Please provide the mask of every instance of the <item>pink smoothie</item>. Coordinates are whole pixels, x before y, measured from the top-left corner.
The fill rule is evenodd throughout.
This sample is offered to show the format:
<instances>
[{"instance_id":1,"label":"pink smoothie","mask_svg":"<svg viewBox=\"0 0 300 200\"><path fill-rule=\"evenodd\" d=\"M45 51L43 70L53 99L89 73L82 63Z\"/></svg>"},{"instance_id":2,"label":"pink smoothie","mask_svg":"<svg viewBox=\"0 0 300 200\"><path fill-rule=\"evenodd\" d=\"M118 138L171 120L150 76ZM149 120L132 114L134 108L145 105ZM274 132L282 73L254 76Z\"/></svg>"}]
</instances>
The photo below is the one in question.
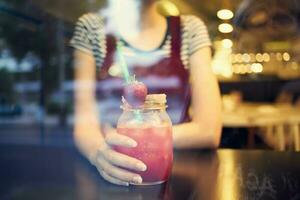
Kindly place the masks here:
<instances>
[{"instance_id":1,"label":"pink smoothie","mask_svg":"<svg viewBox=\"0 0 300 200\"><path fill-rule=\"evenodd\" d=\"M125 135L135 140L138 144L138 146L134 148L116 147L114 149L119 152L130 156L138 159L142 161L146 164L147 168L146 172L134 172L141 175L143 179L143 184L153 184L166 181L171 173L172 168L173 156L172 133L172 128L168 126L163 127L137 128L125 128L119 127L117 130L119 134Z\"/></svg>"}]
</instances>

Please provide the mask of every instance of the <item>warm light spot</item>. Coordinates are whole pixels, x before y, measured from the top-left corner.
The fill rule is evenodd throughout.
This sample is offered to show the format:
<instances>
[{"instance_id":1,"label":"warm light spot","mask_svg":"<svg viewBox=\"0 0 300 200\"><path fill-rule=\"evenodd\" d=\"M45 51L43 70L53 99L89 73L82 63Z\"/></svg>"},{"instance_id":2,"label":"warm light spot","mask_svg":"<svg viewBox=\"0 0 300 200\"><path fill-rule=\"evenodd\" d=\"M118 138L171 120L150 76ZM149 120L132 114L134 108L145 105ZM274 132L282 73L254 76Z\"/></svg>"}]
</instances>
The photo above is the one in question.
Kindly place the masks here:
<instances>
[{"instance_id":1,"label":"warm light spot","mask_svg":"<svg viewBox=\"0 0 300 200\"><path fill-rule=\"evenodd\" d=\"M243 54L238 53L240 54L236 54L235 58L238 63L239 63L243 62L242 55Z\"/></svg>"},{"instance_id":2,"label":"warm light spot","mask_svg":"<svg viewBox=\"0 0 300 200\"><path fill-rule=\"evenodd\" d=\"M263 55L261 53L257 53L259 54L256 54L256 61L259 62L263 62Z\"/></svg>"},{"instance_id":3,"label":"warm light spot","mask_svg":"<svg viewBox=\"0 0 300 200\"><path fill-rule=\"evenodd\" d=\"M261 73L263 70L263 65L259 63L253 63L251 66L251 68L252 72L257 73Z\"/></svg>"},{"instance_id":4,"label":"warm light spot","mask_svg":"<svg viewBox=\"0 0 300 200\"><path fill-rule=\"evenodd\" d=\"M242 70L242 66L243 65L240 64L236 65L235 72L238 74L240 74Z\"/></svg>"},{"instance_id":5,"label":"warm light spot","mask_svg":"<svg viewBox=\"0 0 300 200\"><path fill-rule=\"evenodd\" d=\"M231 61L232 63L236 63L235 54L231 54Z\"/></svg>"},{"instance_id":6,"label":"warm light spot","mask_svg":"<svg viewBox=\"0 0 300 200\"><path fill-rule=\"evenodd\" d=\"M218 26L218 30L222 33L231 33L233 30L233 26L231 24L227 23L223 23Z\"/></svg>"},{"instance_id":7,"label":"warm light spot","mask_svg":"<svg viewBox=\"0 0 300 200\"><path fill-rule=\"evenodd\" d=\"M232 48L233 44L232 40L228 39L223 39L222 41L222 45L223 47L228 49Z\"/></svg>"},{"instance_id":8,"label":"warm light spot","mask_svg":"<svg viewBox=\"0 0 300 200\"><path fill-rule=\"evenodd\" d=\"M242 60L247 63L250 62L251 58L249 54L245 53L242 55Z\"/></svg>"},{"instance_id":9,"label":"warm light spot","mask_svg":"<svg viewBox=\"0 0 300 200\"><path fill-rule=\"evenodd\" d=\"M247 64L246 67L247 71L246 69L247 73L252 73L252 65L251 64Z\"/></svg>"},{"instance_id":10,"label":"warm light spot","mask_svg":"<svg viewBox=\"0 0 300 200\"><path fill-rule=\"evenodd\" d=\"M290 61L290 54L286 52L283 54L283 60L286 61Z\"/></svg>"},{"instance_id":11,"label":"warm light spot","mask_svg":"<svg viewBox=\"0 0 300 200\"><path fill-rule=\"evenodd\" d=\"M246 74L248 72L248 68L247 65L241 65L241 69L240 70L241 74Z\"/></svg>"},{"instance_id":12,"label":"warm light spot","mask_svg":"<svg viewBox=\"0 0 300 200\"><path fill-rule=\"evenodd\" d=\"M214 56L212 60L212 64L213 72L221 77L226 78L231 78L233 73L232 70L232 62L231 58L232 52L231 48L224 48L224 43L226 47L228 42L228 41L223 42L222 40L219 40L215 41L215 46L216 50Z\"/></svg>"},{"instance_id":13,"label":"warm light spot","mask_svg":"<svg viewBox=\"0 0 300 200\"><path fill-rule=\"evenodd\" d=\"M263 61L265 62L269 62L270 60L270 55L268 53L264 53L263 56Z\"/></svg>"},{"instance_id":14,"label":"warm light spot","mask_svg":"<svg viewBox=\"0 0 300 200\"><path fill-rule=\"evenodd\" d=\"M180 12L177 6L172 2L168 0L163 0L159 1L157 6L159 13L160 13L164 16L176 16L180 15Z\"/></svg>"},{"instance_id":15,"label":"warm light spot","mask_svg":"<svg viewBox=\"0 0 300 200\"><path fill-rule=\"evenodd\" d=\"M219 10L217 13L218 18L219 18L223 20L228 20L233 18L234 17L234 13L230 10L228 9L221 9L223 10Z\"/></svg>"}]
</instances>

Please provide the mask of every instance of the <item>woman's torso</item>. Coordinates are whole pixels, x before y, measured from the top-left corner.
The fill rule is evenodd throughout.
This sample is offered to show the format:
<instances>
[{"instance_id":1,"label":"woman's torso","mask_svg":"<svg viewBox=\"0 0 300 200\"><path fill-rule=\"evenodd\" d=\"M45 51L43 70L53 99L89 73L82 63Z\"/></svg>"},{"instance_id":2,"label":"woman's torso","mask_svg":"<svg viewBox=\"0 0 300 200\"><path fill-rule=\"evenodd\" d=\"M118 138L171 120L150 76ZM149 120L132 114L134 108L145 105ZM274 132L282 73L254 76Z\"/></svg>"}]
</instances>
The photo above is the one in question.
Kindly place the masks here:
<instances>
[{"instance_id":1,"label":"woman's torso","mask_svg":"<svg viewBox=\"0 0 300 200\"><path fill-rule=\"evenodd\" d=\"M129 71L131 75L135 74L138 80L144 82L147 86L150 93L166 93L167 95L169 108L168 111L173 123L177 123L181 122L186 114L189 92L188 81L188 77L189 57L194 48L189 43L191 39L189 38L192 34L190 30L194 20L193 16L175 17L168 18L167 30L163 40L157 48L150 51L142 51L133 47L122 39L117 39L110 35L106 34L103 21L99 15L90 14L83 17L91 30L93 31L89 31L89 37L91 49L96 61L98 72L97 96L99 101L99 107L101 114L101 119L103 123L110 123L115 124L121 112L120 107L119 109L122 92L124 82L122 78L123 73L115 53L117 43L122 49L122 54L126 61Z\"/></svg>"}]
</instances>

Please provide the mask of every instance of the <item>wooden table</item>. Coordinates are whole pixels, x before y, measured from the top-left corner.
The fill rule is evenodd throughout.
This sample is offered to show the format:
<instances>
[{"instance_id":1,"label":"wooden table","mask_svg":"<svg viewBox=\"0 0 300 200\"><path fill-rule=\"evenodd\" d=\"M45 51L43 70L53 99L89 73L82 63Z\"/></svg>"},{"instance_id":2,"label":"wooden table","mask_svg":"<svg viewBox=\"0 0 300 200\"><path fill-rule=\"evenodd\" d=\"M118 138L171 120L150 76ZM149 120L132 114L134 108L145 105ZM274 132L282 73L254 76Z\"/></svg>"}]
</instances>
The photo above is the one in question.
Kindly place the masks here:
<instances>
[{"instance_id":1,"label":"wooden table","mask_svg":"<svg viewBox=\"0 0 300 200\"><path fill-rule=\"evenodd\" d=\"M50 200L74 199L79 200L93 199L110 200L154 200L159 199L168 200L203 199L207 200L258 199L300 199L300 154L294 152L225 150L209 151L179 151L175 153L172 175L170 181L165 185L142 187L119 187L106 182L101 178L96 169L92 166L72 147L36 146L21 145L17 146L7 145L0 145L0 199L6 200L15 199L28 199L33 200L37 199Z\"/></svg>"},{"instance_id":2,"label":"wooden table","mask_svg":"<svg viewBox=\"0 0 300 200\"><path fill-rule=\"evenodd\" d=\"M253 141L253 137L256 131L256 127L268 127L273 126L275 127L279 143L279 149L284 150L284 134L283 126L286 125L294 124L295 129L294 133L295 147L296 150L299 150L299 131L296 130L296 126L300 124L300 109L286 104L277 104L255 103L243 103L230 110L223 110L223 127L244 127L249 128L249 146L252 146Z\"/></svg>"}]
</instances>

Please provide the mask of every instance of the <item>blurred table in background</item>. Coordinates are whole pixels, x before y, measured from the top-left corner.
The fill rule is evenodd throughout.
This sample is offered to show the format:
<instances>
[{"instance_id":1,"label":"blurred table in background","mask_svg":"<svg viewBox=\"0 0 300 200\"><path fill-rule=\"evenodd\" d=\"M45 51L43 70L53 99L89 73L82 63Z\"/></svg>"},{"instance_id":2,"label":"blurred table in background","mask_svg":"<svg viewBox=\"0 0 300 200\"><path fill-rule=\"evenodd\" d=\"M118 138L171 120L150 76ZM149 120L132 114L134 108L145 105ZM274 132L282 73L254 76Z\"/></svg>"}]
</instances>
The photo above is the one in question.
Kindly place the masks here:
<instances>
[{"instance_id":1,"label":"blurred table in background","mask_svg":"<svg viewBox=\"0 0 300 200\"><path fill-rule=\"evenodd\" d=\"M0 199L42 199L46 200L54 199L59 200L70 199L133 200L154 200L158 199L165 200L203 199L207 200L250 199L300 199L300 176L299 172L300 160L300 153L289 152L242 150L192 151L175 151L174 162L171 179L167 184L155 186L137 187L119 187L106 182L101 178L96 168L91 165L76 151L74 147L26 145L0 145Z\"/></svg>"},{"instance_id":2,"label":"blurred table in background","mask_svg":"<svg viewBox=\"0 0 300 200\"><path fill-rule=\"evenodd\" d=\"M295 148L295 150L299 151L299 136L300 114L300 108L287 104L256 103L241 102L236 104L234 103L230 104L224 106L223 113L223 127L229 127L233 128L242 127L249 128L249 135L248 140L249 146L253 146L253 135L258 132L256 128L266 128L266 136L265 134L266 139L270 139L274 136L277 140L277 146L279 150L285 150L285 139L287 135L293 135L292 138ZM289 126L290 131L286 133L284 126Z\"/></svg>"}]
</instances>

